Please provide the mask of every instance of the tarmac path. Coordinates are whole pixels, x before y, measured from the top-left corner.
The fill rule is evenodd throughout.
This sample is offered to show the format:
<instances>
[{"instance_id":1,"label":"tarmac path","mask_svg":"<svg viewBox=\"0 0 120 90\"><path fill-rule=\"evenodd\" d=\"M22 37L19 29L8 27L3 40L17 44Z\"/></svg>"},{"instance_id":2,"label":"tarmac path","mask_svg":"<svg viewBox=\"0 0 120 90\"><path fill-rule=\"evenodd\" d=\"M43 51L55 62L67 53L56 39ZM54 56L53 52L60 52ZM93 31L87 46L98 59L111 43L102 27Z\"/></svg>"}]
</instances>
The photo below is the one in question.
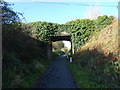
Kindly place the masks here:
<instances>
[{"instance_id":1,"label":"tarmac path","mask_svg":"<svg viewBox=\"0 0 120 90\"><path fill-rule=\"evenodd\" d=\"M77 88L77 84L76 83L73 79L71 72L68 67L67 64L67 60L65 56L61 56L59 57L52 62L52 63L48 68L41 78L42 79L38 80L37 85L36 83L35 88Z\"/></svg>"}]
</instances>

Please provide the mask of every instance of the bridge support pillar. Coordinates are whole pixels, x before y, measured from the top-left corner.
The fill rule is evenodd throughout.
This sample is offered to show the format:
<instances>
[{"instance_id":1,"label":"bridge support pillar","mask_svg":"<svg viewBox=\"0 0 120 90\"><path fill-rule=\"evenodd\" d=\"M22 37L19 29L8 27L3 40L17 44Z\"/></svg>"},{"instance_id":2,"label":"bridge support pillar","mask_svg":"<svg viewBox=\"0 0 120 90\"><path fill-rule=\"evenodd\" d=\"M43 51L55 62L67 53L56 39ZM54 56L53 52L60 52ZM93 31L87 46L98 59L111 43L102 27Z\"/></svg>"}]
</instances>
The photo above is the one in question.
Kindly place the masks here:
<instances>
[{"instance_id":1,"label":"bridge support pillar","mask_svg":"<svg viewBox=\"0 0 120 90\"><path fill-rule=\"evenodd\" d=\"M48 60L52 60L52 42L51 42L49 43L48 44L48 48L47 46L48 49L47 54Z\"/></svg>"},{"instance_id":2,"label":"bridge support pillar","mask_svg":"<svg viewBox=\"0 0 120 90\"><path fill-rule=\"evenodd\" d=\"M74 55L74 46L72 42L72 39L71 41L71 55L73 60L75 60Z\"/></svg>"}]
</instances>

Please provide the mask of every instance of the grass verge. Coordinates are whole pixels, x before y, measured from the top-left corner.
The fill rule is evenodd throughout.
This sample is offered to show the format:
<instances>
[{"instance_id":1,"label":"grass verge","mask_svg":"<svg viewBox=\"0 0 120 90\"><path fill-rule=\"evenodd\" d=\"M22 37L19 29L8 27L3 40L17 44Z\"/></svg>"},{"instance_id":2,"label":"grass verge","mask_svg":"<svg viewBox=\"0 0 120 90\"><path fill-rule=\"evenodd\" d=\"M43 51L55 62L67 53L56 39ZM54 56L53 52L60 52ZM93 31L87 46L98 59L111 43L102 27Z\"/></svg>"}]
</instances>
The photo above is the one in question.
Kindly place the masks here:
<instances>
[{"instance_id":1,"label":"grass verge","mask_svg":"<svg viewBox=\"0 0 120 90\"><path fill-rule=\"evenodd\" d=\"M5 56L5 60L9 60L7 61L6 65L7 63L6 67L4 63L3 62L4 67L3 65L3 75L5 75L1 78L3 78L2 81L2 88L31 88L34 83L35 83L36 79L42 75L46 69L47 67L50 63L50 61L44 58L40 58L32 60L30 63L25 63L21 62L21 60L14 55L16 54L8 53L6 57ZM10 59L10 62L7 62L9 61Z\"/></svg>"},{"instance_id":2,"label":"grass verge","mask_svg":"<svg viewBox=\"0 0 120 90\"><path fill-rule=\"evenodd\" d=\"M68 66L72 72L74 78L77 83L78 88L94 88L99 87L94 83L96 82L91 81L92 78L90 77L92 77L87 71L85 68L79 67L75 64L75 62L70 63L69 61Z\"/></svg>"},{"instance_id":3,"label":"grass verge","mask_svg":"<svg viewBox=\"0 0 120 90\"><path fill-rule=\"evenodd\" d=\"M36 69L34 73L32 73L26 77L26 78L25 82L24 82L22 87L25 88L32 88L37 80L38 78L42 76L44 72L47 68L50 63L50 61L48 60L40 60L40 62L37 61L35 64Z\"/></svg>"}]
</instances>

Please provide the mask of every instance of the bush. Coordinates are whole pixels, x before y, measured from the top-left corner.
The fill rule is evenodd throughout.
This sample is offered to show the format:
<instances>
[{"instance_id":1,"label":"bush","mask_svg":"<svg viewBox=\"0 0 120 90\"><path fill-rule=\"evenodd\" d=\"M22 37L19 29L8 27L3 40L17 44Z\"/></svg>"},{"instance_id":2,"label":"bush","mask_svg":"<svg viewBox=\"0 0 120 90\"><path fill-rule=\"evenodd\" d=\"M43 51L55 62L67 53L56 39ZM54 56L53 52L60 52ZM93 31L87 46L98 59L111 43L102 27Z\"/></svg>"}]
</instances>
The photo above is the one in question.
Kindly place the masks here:
<instances>
[{"instance_id":1,"label":"bush","mask_svg":"<svg viewBox=\"0 0 120 90\"><path fill-rule=\"evenodd\" d=\"M91 75L93 75L92 81L93 80L95 82L97 82L95 83L101 86L99 87L103 87L106 88L104 87L111 88L116 87L118 86L119 88L120 82L119 84L120 75L120 71L119 73L120 67L120 65L117 58L114 58L114 56L111 52L109 55L105 56L104 53L100 52L99 49L95 48L97 49L89 50L82 50L78 52L80 53L76 55L77 59L78 65L84 67L82 68L86 68Z\"/></svg>"}]
</instances>

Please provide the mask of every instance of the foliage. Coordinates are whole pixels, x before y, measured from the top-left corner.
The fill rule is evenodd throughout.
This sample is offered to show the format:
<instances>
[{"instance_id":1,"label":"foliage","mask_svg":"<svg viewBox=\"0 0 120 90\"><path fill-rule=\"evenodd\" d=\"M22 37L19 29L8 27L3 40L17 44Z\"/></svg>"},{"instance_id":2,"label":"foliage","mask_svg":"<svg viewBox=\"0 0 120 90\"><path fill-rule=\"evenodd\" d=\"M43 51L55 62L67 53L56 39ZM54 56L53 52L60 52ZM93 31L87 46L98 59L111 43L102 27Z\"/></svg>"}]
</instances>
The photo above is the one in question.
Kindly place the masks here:
<instances>
[{"instance_id":1,"label":"foliage","mask_svg":"<svg viewBox=\"0 0 120 90\"><path fill-rule=\"evenodd\" d=\"M3 77L2 84L3 88L12 88L25 87L23 84L25 83L26 86L26 82L29 87L31 87L31 83L27 83L30 82L28 81L33 82L36 77L39 77L39 74L44 71L46 67L49 62L47 59L46 54L47 47L47 43L45 43L34 38L32 32L31 32L34 28L29 25L28 25L24 23L19 22L19 18L16 12L12 11L10 8L8 3L4 2L3 4L6 4L2 6L3 14L3 21L2 30L3 28L2 35L2 44L3 56L2 65L3 73L2 71ZM30 78L30 80L27 79Z\"/></svg>"},{"instance_id":2,"label":"foliage","mask_svg":"<svg viewBox=\"0 0 120 90\"><path fill-rule=\"evenodd\" d=\"M81 68L86 68L89 73L94 76L93 77L92 80L101 87L106 88L120 88L120 63L118 53L119 55L118 46L118 34L117 29L118 29L116 20L111 25L98 32L94 34L93 35L84 46L79 49L76 53L75 58L76 56L77 65L83 67Z\"/></svg>"},{"instance_id":3,"label":"foliage","mask_svg":"<svg viewBox=\"0 0 120 90\"><path fill-rule=\"evenodd\" d=\"M114 17L113 16L109 16L109 17L106 15L102 16L98 16L97 20L95 20L95 24L97 29L100 30L104 28L106 26L111 24L112 22L113 19L114 21Z\"/></svg>"},{"instance_id":4,"label":"foliage","mask_svg":"<svg viewBox=\"0 0 120 90\"><path fill-rule=\"evenodd\" d=\"M60 56L65 54L65 52L63 51L55 51L54 53Z\"/></svg>"},{"instance_id":5,"label":"foliage","mask_svg":"<svg viewBox=\"0 0 120 90\"><path fill-rule=\"evenodd\" d=\"M119 62L114 61L117 59L115 58L114 58L113 54L108 54L110 55L106 56L101 52L98 51L98 49L94 49L92 50L84 50L80 52L79 50L79 54L81 55L77 55L78 57L77 56L77 61L78 65L82 67L82 68L86 68L88 72L92 75L93 75L92 78L93 76L92 81L93 79L95 83L96 81L96 85L97 84L101 87L105 87L110 88L114 87L115 88L117 86L119 86L119 80L120 76L119 69L120 69ZM119 64L116 64L117 63Z\"/></svg>"},{"instance_id":6,"label":"foliage","mask_svg":"<svg viewBox=\"0 0 120 90\"><path fill-rule=\"evenodd\" d=\"M24 24L24 25L16 23L10 23L12 24L7 24L3 25L3 30L4 28L3 35L3 58L2 63L4 72L3 70L3 88L12 87L10 88L17 87L23 87L21 86L24 82L28 83L27 82L26 78L28 77L27 75L29 74L34 76L37 77L39 76L39 74L35 74L40 72L44 69L43 68L39 68L39 71L35 71L37 70L34 66L35 62L33 65L34 59L35 59L42 64L41 61L42 59L48 63L46 55L48 54L46 52L47 48L47 44L43 42L39 41L35 39L30 36L31 35L30 31L29 33L30 27ZM31 78L33 78L32 80L35 78L33 77ZM28 28L28 32L27 30ZM33 74L34 71L34 75ZM32 66L29 66L30 65ZM46 68L46 65L45 66Z\"/></svg>"},{"instance_id":7,"label":"foliage","mask_svg":"<svg viewBox=\"0 0 120 90\"><path fill-rule=\"evenodd\" d=\"M63 47L64 49L64 45L62 41L56 41L58 42L53 42L52 45L52 50L55 51L60 51Z\"/></svg>"},{"instance_id":8,"label":"foliage","mask_svg":"<svg viewBox=\"0 0 120 90\"><path fill-rule=\"evenodd\" d=\"M24 16L22 14L22 13L15 12L12 10L13 9L9 7L13 4L11 4L9 3L4 1L0 1L0 3L2 6L2 24L8 24L13 22L17 22L21 20L20 19L18 15Z\"/></svg>"},{"instance_id":9,"label":"foliage","mask_svg":"<svg viewBox=\"0 0 120 90\"><path fill-rule=\"evenodd\" d=\"M4 25L3 28L4 29L3 34L3 50L16 52L23 61L28 63L28 62L34 58L43 57L44 57L45 52L44 54L42 53L40 53L46 51L47 44L44 43L37 40L33 38L28 35L28 32L25 32L24 28L20 27L22 26L16 23L12 23L8 25ZM41 47L43 48L40 48Z\"/></svg>"},{"instance_id":10,"label":"foliage","mask_svg":"<svg viewBox=\"0 0 120 90\"><path fill-rule=\"evenodd\" d=\"M34 29L32 32L33 32L33 36L37 39L44 42L50 42L50 38L51 36L55 36L58 35L59 31L58 33L58 25L54 23L44 22L32 22L27 25L30 25L35 28Z\"/></svg>"},{"instance_id":11,"label":"foliage","mask_svg":"<svg viewBox=\"0 0 120 90\"><path fill-rule=\"evenodd\" d=\"M34 28L33 32L32 30L33 34L33 35L35 38L45 42L49 42L50 40L50 36L55 36L60 35L61 32L66 32L72 36L72 41L73 46L75 49L76 50L85 44L86 42L92 34L96 31L98 31L110 24L114 18L113 16L109 16L109 17L106 15L102 16L99 16L96 20L84 19L77 19L73 21L70 21L65 24L60 24L45 22L32 22L28 24L33 26L31 27L35 27Z\"/></svg>"},{"instance_id":12,"label":"foliage","mask_svg":"<svg viewBox=\"0 0 120 90\"><path fill-rule=\"evenodd\" d=\"M22 87L23 82L28 88L32 81L28 79L31 78L35 78L38 76L38 72L40 73L44 70L47 65L49 61L48 62L46 58L47 52L47 43L50 42L50 37L53 36L60 35L61 32L65 31L69 33L72 37L73 46L76 50L80 47L85 44L89 37L94 31L98 31L111 23L114 18L113 16L107 17L109 16L99 16L97 20L82 19L78 19L74 21L67 22L66 24L59 24L47 22L32 22L27 24L23 23L20 22L20 20L19 15L23 15L21 13L15 12L10 8L11 4L8 3L3 1L0 1L2 5L2 21L3 27L2 25L3 30L2 34L3 36L2 40L3 48L2 46L3 52L3 79L3 88L8 87L12 88L15 87ZM119 73L113 72L109 72L112 73L116 73L114 74L105 73L109 70L112 71L111 66L107 65L110 63L104 65L104 66L100 68L100 66L99 66L96 71L92 66L88 69L93 70L95 70L93 73L98 74L102 74L101 71L104 72L104 78L107 77L113 81L116 85L119 83L119 81L116 83L117 78L119 80L119 76L118 78ZM60 43L56 45L55 44L55 48L60 50L63 46L62 42L60 45ZM99 75L100 80L97 81L97 83L107 83L105 79L104 81ZM115 70L119 70L119 62L115 62L117 63L114 63L116 68ZM87 65L89 62L81 60L83 66ZM58 50L57 54L62 55L65 53L63 52ZM97 66L96 62L94 66ZM84 57L81 58L85 59ZM93 65L94 63L90 64ZM28 81L29 83L26 82Z\"/></svg>"},{"instance_id":13,"label":"foliage","mask_svg":"<svg viewBox=\"0 0 120 90\"><path fill-rule=\"evenodd\" d=\"M77 80L77 87L80 88L100 88L100 86L95 83L92 79L93 76L90 74L89 73L87 70L87 68L84 68L77 65L76 62L70 63L69 61L68 65L69 67L72 72L73 76L75 80L76 82Z\"/></svg>"},{"instance_id":14,"label":"foliage","mask_svg":"<svg viewBox=\"0 0 120 90\"><path fill-rule=\"evenodd\" d=\"M115 18L112 16L109 17L106 15L102 16L99 16L96 20L84 19L75 19L77 20L67 22L64 26L65 28L64 30L69 33L71 34L72 38L73 46L75 49L76 50L85 44L86 42L93 33L102 29L108 25L109 25L113 22L111 21Z\"/></svg>"},{"instance_id":15,"label":"foliage","mask_svg":"<svg viewBox=\"0 0 120 90\"><path fill-rule=\"evenodd\" d=\"M40 77L45 70L49 63L49 61L42 58L36 59L34 59L30 62L32 63L27 64L23 63L16 53L14 52L5 52L8 53L4 55L3 67L1 68L3 68L3 72L1 73L5 76L2 77L2 87L5 88L31 88L34 84L34 83L38 77ZM6 62L4 61L7 60Z\"/></svg>"},{"instance_id":16,"label":"foliage","mask_svg":"<svg viewBox=\"0 0 120 90\"><path fill-rule=\"evenodd\" d=\"M85 43L88 39L90 35L91 35L94 30L95 27L94 24L93 20L85 19L78 19L74 21L67 22L66 25L67 25L70 27L66 30L71 33L72 36L72 40L74 48L76 49L85 44Z\"/></svg>"},{"instance_id":17,"label":"foliage","mask_svg":"<svg viewBox=\"0 0 120 90\"><path fill-rule=\"evenodd\" d=\"M57 42L53 42L52 45L52 51L59 56L62 55L66 54L64 53L66 52L62 50L64 47L64 43L61 41L55 41ZM54 55L54 54L53 53L53 55Z\"/></svg>"}]
</instances>

